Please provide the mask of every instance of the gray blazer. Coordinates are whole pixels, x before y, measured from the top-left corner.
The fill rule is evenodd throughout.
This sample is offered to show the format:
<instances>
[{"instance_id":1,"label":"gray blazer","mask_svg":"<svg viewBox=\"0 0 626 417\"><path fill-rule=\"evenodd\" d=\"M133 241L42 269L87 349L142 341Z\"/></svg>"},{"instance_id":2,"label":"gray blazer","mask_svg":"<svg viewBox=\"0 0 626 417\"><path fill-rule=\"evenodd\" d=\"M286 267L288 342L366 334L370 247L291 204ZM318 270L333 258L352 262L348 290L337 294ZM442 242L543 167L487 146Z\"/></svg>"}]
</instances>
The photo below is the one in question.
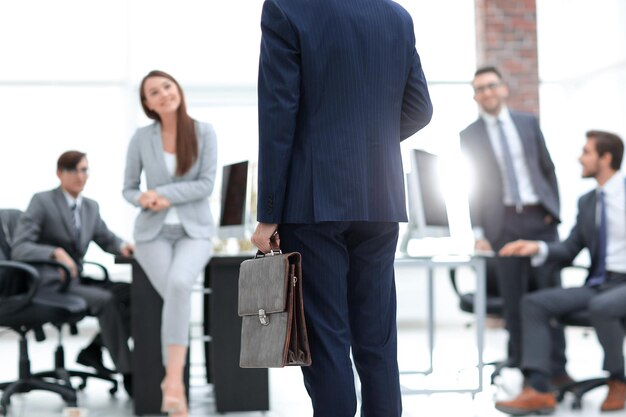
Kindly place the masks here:
<instances>
[{"instance_id":1,"label":"gray blazer","mask_svg":"<svg viewBox=\"0 0 626 417\"><path fill-rule=\"evenodd\" d=\"M163 152L160 122L137 129L129 144L126 163L123 194L125 199L139 208L139 199L143 191L140 188L142 170L145 174L147 189L152 189L169 200L176 208L182 225L187 235L193 238L211 238L214 234L215 226L208 199L214 187L217 164L217 140L213 127L209 124L195 121L195 125L199 148L198 158L187 173L180 177L171 177L166 168ZM136 242L145 242L154 239L162 228L167 211L155 212L143 208L136 219L134 230L134 238Z\"/></svg>"},{"instance_id":2,"label":"gray blazer","mask_svg":"<svg viewBox=\"0 0 626 417\"><path fill-rule=\"evenodd\" d=\"M93 239L106 253L119 254L123 241L108 229L99 212L99 206L96 201L83 197L80 213L81 225L81 238L78 244L75 240L74 227L71 210L60 187L52 190L35 194L32 198L27 210L20 216L12 243L11 259L27 261L37 259L50 259L54 250L58 247L63 248L74 260L80 269L89 244Z\"/></svg>"}]
</instances>

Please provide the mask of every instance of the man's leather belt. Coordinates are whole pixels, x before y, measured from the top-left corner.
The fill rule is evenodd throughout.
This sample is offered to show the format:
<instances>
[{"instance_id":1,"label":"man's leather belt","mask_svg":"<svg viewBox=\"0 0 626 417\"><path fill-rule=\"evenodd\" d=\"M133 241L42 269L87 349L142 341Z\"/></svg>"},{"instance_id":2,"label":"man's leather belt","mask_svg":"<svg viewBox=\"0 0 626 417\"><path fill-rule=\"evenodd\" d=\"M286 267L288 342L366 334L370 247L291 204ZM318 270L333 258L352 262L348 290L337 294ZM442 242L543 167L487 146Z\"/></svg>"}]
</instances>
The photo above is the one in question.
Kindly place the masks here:
<instances>
[{"instance_id":1,"label":"man's leather belt","mask_svg":"<svg viewBox=\"0 0 626 417\"><path fill-rule=\"evenodd\" d=\"M513 206L505 206L505 210L508 212L514 212L521 213L526 212L537 211L539 210L544 211L545 210L543 205L539 204L533 204L529 205L523 205L519 207Z\"/></svg>"}]
</instances>

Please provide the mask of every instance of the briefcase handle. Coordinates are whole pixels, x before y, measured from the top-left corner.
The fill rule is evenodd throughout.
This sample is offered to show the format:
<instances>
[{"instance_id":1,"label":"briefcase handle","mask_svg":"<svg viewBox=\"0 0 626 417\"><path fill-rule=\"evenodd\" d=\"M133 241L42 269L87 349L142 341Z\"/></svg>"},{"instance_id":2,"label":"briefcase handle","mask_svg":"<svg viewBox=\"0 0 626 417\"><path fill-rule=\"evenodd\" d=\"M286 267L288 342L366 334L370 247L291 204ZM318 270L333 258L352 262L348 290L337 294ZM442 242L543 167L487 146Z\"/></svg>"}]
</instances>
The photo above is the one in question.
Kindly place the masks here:
<instances>
[{"instance_id":1,"label":"briefcase handle","mask_svg":"<svg viewBox=\"0 0 626 417\"><path fill-rule=\"evenodd\" d=\"M257 252L255 256L255 258L261 258L261 257L278 255L282 254L282 250L280 248L280 238L278 232L278 228L272 235L270 238L270 252L266 253L264 253L259 250ZM276 244L276 248L272 248L271 246L272 242Z\"/></svg>"}]
</instances>

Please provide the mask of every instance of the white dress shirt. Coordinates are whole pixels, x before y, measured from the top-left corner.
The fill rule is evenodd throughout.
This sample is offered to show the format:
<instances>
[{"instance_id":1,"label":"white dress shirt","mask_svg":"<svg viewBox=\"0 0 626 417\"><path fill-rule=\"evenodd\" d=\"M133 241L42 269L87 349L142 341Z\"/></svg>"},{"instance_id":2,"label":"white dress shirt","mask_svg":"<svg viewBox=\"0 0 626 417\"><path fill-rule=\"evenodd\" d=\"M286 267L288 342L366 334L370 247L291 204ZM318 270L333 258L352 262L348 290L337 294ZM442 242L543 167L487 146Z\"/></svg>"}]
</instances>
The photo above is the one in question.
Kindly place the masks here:
<instances>
[{"instance_id":1,"label":"white dress shirt","mask_svg":"<svg viewBox=\"0 0 626 417\"><path fill-rule=\"evenodd\" d=\"M177 163L176 158L176 154L171 153L164 151L163 152L166 167L169 174L172 178L176 175L175 174ZM180 221L176 207L170 206L164 220L164 224L180 224Z\"/></svg>"},{"instance_id":2,"label":"white dress shirt","mask_svg":"<svg viewBox=\"0 0 626 417\"><path fill-rule=\"evenodd\" d=\"M507 180L507 172L500 142L500 136L497 124L498 119L501 120L503 128L510 151L521 199L523 205L531 205L536 204L540 201L534 189L525 156L523 145L518 132L507 108L504 106L497 117L481 111L481 116L485 122L489 138L499 166L503 180L504 190L504 205L514 205L514 199Z\"/></svg>"}]
</instances>

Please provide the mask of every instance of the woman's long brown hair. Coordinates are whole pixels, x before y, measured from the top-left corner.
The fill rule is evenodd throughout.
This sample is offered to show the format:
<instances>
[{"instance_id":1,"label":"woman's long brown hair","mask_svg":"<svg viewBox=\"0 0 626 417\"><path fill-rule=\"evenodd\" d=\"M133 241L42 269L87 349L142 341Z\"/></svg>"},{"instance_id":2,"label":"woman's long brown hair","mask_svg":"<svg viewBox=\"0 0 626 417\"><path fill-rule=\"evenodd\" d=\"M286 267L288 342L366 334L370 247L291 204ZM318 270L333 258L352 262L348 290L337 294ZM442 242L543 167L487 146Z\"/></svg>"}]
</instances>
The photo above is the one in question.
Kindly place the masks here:
<instances>
[{"instance_id":1,"label":"woman's long brown hair","mask_svg":"<svg viewBox=\"0 0 626 417\"><path fill-rule=\"evenodd\" d=\"M185 100L183 91L177 81L170 75L162 71L156 70L151 70L142 80L140 86L140 95L142 108L147 116L151 119L161 122L159 115L147 107L144 86L147 79L151 77L162 77L166 78L174 83L178 89L180 95L181 101L176 113L177 117L176 138L176 158L177 162L176 175L181 176L185 174L191 167L198 157L198 142L193 119L187 113Z\"/></svg>"}]
</instances>

